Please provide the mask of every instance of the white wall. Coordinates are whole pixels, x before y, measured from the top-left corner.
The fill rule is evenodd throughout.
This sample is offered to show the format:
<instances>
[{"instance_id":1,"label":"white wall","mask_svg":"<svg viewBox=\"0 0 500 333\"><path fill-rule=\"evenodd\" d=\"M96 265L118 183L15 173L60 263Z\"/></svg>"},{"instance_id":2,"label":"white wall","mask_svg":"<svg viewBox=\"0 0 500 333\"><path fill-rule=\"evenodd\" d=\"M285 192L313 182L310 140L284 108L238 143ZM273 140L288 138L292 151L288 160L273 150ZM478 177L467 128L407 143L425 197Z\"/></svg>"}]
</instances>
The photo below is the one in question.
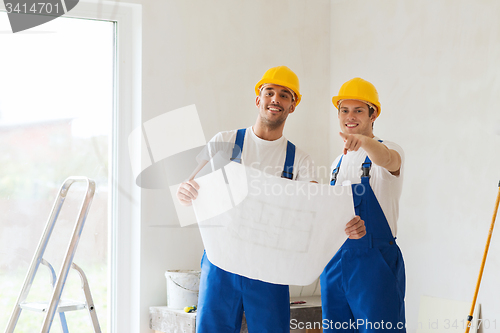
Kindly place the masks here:
<instances>
[{"instance_id":1,"label":"white wall","mask_svg":"<svg viewBox=\"0 0 500 333\"><path fill-rule=\"evenodd\" d=\"M325 120L330 112L328 98L330 81L328 75L330 69L329 40L330 5L328 0L315 1L313 7L307 0L244 1L218 0L160 1L127 1L143 4L143 66L142 117L144 122L168 111L191 104L196 104L207 141L219 131L246 127L255 123L256 114L254 86L268 68L280 65L287 65L299 76L303 98L295 113L288 118L285 133L288 139L312 155L318 164L329 164L328 147L329 125ZM141 332L149 332L148 306L166 304L166 297L164 272L168 269L198 269L203 249L198 229L194 228L179 228L171 197L167 190L152 190L142 189L141 250Z\"/></svg>"},{"instance_id":2,"label":"white wall","mask_svg":"<svg viewBox=\"0 0 500 333\"><path fill-rule=\"evenodd\" d=\"M406 151L406 171L398 236L407 264L407 315L410 333L416 331L419 296L428 295L460 300L471 300L490 221L499 178L500 114L496 98L500 89L498 60L500 51L499 3L495 1L437 0L402 1L392 0L316 1L296 0L257 1L203 0L177 1L128 0L143 5L143 122L170 110L193 103L197 105L207 140L219 131L247 126L255 121L253 86L268 67L285 64L299 75L304 97L296 112L289 118L285 132L288 138L311 154L319 165L328 165L341 148L336 119L330 100L344 81L358 75L373 82L381 94L382 114L375 126L375 133L384 138L398 142ZM190 269L198 267L202 246L197 228L175 228L177 222L168 192L163 190L143 190L141 233L141 332L148 332L148 307L165 303L164 271L168 269ZM494 277L500 273L499 242L494 233L478 302L483 306L482 317L500 325L498 296L499 286Z\"/></svg>"},{"instance_id":3,"label":"white wall","mask_svg":"<svg viewBox=\"0 0 500 333\"><path fill-rule=\"evenodd\" d=\"M336 94L342 83L358 75L372 82L377 88L381 98L382 114L375 124L375 135L397 142L404 148L406 155L405 184L401 201L398 240L405 258L407 271L407 316L410 333L416 330L420 295L425 295L471 302L496 198L500 176L500 64L500 2L493 0L468 1L423 0L415 1L381 0L357 0L353 1L333 1L331 7L331 83L330 96ZM499 276L500 272L500 237L497 230L493 237L478 300L482 307L482 318L491 320L491 328L483 332L497 332L500 328ZM332 147L337 153L340 149L340 140L333 135ZM337 122L332 119L332 133L338 132Z\"/></svg>"}]
</instances>

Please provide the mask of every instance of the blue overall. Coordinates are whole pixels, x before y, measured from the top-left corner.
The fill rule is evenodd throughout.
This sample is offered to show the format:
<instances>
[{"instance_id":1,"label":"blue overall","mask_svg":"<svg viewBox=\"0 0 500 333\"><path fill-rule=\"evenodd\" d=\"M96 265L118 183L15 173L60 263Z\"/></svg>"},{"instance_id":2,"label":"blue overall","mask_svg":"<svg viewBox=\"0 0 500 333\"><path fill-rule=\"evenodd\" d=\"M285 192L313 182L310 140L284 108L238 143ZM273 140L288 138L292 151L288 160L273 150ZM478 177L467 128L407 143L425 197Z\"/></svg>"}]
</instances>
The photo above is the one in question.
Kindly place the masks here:
<instances>
[{"instance_id":1,"label":"blue overall","mask_svg":"<svg viewBox=\"0 0 500 333\"><path fill-rule=\"evenodd\" d=\"M249 333L290 333L290 325L289 286L269 283L245 277L225 271L212 264L204 253L201 264L201 272L196 331L200 333L239 333L241 328L243 312L245 313ZM284 169L282 174L283 178L293 179L293 166L295 155L295 146L288 141ZM245 129L238 130L231 160L240 163L245 133Z\"/></svg>"},{"instance_id":2,"label":"blue overall","mask_svg":"<svg viewBox=\"0 0 500 333\"><path fill-rule=\"evenodd\" d=\"M364 220L367 233L364 237L358 240L348 239L330 261L325 268L320 278L323 319L322 323L324 332L379 332L384 330L394 332L406 332L404 303L405 291L405 272L402 254L393 236L385 216L369 183L371 162L368 156L362 166L363 172L360 184L352 184L353 198L356 214ZM331 185L335 185L337 175L342 161L342 157L333 172Z\"/></svg>"}]
</instances>

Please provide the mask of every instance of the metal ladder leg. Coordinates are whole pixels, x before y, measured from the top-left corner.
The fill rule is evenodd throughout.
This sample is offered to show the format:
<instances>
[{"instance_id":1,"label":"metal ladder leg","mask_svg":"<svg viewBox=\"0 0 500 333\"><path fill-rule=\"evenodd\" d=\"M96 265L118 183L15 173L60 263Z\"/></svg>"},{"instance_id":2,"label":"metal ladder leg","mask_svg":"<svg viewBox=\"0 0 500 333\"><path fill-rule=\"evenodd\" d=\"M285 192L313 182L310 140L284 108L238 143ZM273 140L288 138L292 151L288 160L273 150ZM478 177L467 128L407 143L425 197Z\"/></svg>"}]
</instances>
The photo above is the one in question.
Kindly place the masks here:
<instances>
[{"instance_id":1,"label":"metal ladder leg","mask_svg":"<svg viewBox=\"0 0 500 333\"><path fill-rule=\"evenodd\" d=\"M87 306L93 327L95 333L101 333L101 331L94 305L89 286L88 281L85 274L81 268L73 262L72 268L76 270L79 274L81 279L82 284L82 288L85 296Z\"/></svg>"},{"instance_id":2,"label":"metal ladder leg","mask_svg":"<svg viewBox=\"0 0 500 333\"><path fill-rule=\"evenodd\" d=\"M85 298L86 302L86 306L88 310L90 315L93 328L95 333L101 333L101 331L97 316L95 310L95 306L92 298L88 281L84 272L79 266L72 262L71 268L77 271L80 277L82 285L81 285ZM47 266L50 271L51 275L51 284L54 288L56 281L56 275L54 270L51 264L44 259L42 259L41 264ZM64 312L60 312L59 315L63 333L69 333L66 318Z\"/></svg>"},{"instance_id":3,"label":"metal ladder leg","mask_svg":"<svg viewBox=\"0 0 500 333\"><path fill-rule=\"evenodd\" d=\"M30 290L36 273L51 235L62 206L64 202L68 187L72 184L65 183L61 187L55 201L50 215L36 251L31 262L30 267L27 274L22 288L12 313L5 333L12 333L14 330L21 313L21 309L20 304L25 301Z\"/></svg>"},{"instance_id":4,"label":"metal ladder leg","mask_svg":"<svg viewBox=\"0 0 500 333\"><path fill-rule=\"evenodd\" d=\"M65 314L64 312L60 312L59 314L61 326L62 328L62 332L65 333L69 333L66 319Z\"/></svg>"},{"instance_id":5,"label":"metal ladder leg","mask_svg":"<svg viewBox=\"0 0 500 333\"><path fill-rule=\"evenodd\" d=\"M55 272L52 266L49 262L42 258L41 260L41 264L46 265L49 270L51 274L51 285L53 289L57 280ZM62 332L65 333L69 333L69 332L65 315L64 311L59 313Z\"/></svg>"},{"instance_id":6,"label":"metal ladder leg","mask_svg":"<svg viewBox=\"0 0 500 333\"><path fill-rule=\"evenodd\" d=\"M21 306L25 301L28 295L40 263L44 262L43 255L45 251L61 209L69 189L73 183L82 181L87 183L87 189L73 232L62 266L56 281L49 305L47 309L43 324L40 332L45 333L49 332L54 317L61 297L64 285L65 284L80 237L95 191L95 182L85 177L71 177L66 179L60 189L43 233L31 263L22 288L10 318L5 333L13 333L22 310ZM64 313L61 319L61 324L67 328Z\"/></svg>"}]
</instances>

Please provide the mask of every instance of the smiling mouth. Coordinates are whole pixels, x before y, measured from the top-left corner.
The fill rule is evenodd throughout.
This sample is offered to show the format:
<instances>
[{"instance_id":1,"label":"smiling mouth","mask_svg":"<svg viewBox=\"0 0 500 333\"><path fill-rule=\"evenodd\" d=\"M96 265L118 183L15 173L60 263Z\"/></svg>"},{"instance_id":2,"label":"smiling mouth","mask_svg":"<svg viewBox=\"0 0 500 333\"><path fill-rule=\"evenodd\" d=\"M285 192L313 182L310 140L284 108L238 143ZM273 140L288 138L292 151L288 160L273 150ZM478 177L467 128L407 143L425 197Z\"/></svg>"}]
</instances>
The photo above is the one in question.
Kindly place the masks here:
<instances>
[{"instance_id":1,"label":"smiling mouth","mask_svg":"<svg viewBox=\"0 0 500 333\"><path fill-rule=\"evenodd\" d=\"M346 124L344 125L348 128L354 128L358 126L358 124Z\"/></svg>"},{"instance_id":2,"label":"smiling mouth","mask_svg":"<svg viewBox=\"0 0 500 333\"><path fill-rule=\"evenodd\" d=\"M283 111L280 107L274 106L269 106L267 109L272 112L279 112Z\"/></svg>"}]
</instances>

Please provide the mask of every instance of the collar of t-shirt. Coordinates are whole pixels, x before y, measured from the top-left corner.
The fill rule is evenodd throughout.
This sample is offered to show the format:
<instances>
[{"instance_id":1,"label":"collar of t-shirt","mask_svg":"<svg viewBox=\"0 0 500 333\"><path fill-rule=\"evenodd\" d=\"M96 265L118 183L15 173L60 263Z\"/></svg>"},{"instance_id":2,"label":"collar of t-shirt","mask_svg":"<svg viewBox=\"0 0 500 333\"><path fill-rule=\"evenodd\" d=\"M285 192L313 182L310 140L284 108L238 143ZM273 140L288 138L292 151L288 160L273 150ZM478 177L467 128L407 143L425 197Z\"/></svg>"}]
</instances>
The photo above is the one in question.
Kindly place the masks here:
<instances>
[{"instance_id":1,"label":"collar of t-shirt","mask_svg":"<svg viewBox=\"0 0 500 333\"><path fill-rule=\"evenodd\" d=\"M278 139L270 141L271 140L265 140L258 137L254 132L252 127L249 127L249 131L250 137L253 141L257 142L259 145L272 146L278 146L282 144L286 139L283 135Z\"/></svg>"}]
</instances>

